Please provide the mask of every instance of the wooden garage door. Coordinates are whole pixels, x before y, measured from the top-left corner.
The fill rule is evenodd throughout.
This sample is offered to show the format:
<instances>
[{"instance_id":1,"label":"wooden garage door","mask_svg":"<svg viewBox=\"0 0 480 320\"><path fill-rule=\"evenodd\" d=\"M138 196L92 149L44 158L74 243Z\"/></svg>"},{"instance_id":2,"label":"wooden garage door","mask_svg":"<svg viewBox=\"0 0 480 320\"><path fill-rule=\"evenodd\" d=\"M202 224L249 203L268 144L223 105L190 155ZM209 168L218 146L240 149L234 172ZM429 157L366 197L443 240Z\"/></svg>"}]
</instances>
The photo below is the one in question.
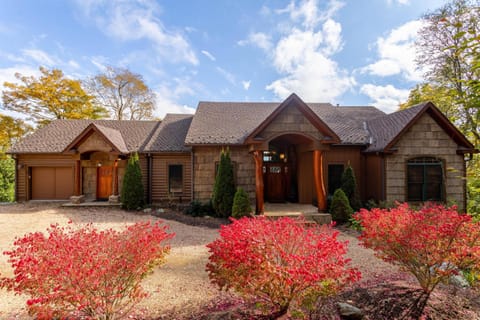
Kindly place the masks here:
<instances>
[{"instance_id":1,"label":"wooden garage door","mask_svg":"<svg viewBox=\"0 0 480 320\"><path fill-rule=\"evenodd\" d=\"M74 183L74 175L73 168L69 167L32 167L32 200L66 200L73 195Z\"/></svg>"}]
</instances>

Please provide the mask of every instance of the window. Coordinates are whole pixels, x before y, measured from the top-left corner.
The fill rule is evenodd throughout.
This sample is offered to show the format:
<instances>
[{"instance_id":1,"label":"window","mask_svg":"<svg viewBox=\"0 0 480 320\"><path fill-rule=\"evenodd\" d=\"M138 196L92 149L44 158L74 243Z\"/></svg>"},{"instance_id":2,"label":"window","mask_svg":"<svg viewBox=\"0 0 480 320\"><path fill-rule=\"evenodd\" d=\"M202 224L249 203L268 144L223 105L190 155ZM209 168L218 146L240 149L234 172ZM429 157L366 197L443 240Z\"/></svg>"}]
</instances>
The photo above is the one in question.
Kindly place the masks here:
<instances>
[{"instance_id":1,"label":"window","mask_svg":"<svg viewBox=\"0 0 480 320\"><path fill-rule=\"evenodd\" d=\"M428 158L418 158L412 159L407 162L407 189L408 187L407 195L408 201L443 201L443 168L442 161L435 158Z\"/></svg>"},{"instance_id":2,"label":"window","mask_svg":"<svg viewBox=\"0 0 480 320\"><path fill-rule=\"evenodd\" d=\"M168 168L169 193L179 193L183 192L183 165L169 165Z\"/></svg>"},{"instance_id":3,"label":"window","mask_svg":"<svg viewBox=\"0 0 480 320\"><path fill-rule=\"evenodd\" d=\"M328 167L328 193L329 195L333 195L336 189L340 188L341 186L341 179L344 169L344 165L342 164L329 164Z\"/></svg>"}]
</instances>

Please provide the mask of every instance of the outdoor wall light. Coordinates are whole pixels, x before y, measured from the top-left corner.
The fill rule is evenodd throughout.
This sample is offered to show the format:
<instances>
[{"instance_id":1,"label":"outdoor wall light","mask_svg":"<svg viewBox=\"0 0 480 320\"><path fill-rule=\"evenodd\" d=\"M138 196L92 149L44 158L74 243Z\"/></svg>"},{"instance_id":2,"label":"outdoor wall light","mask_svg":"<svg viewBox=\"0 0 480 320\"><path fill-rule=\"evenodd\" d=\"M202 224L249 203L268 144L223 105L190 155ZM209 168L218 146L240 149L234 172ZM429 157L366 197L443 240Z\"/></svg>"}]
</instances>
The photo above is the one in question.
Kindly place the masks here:
<instances>
[{"instance_id":1,"label":"outdoor wall light","mask_svg":"<svg viewBox=\"0 0 480 320\"><path fill-rule=\"evenodd\" d=\"M97 164L97 167L101 167L102 165L101 161L100 163L99 161Z\"/></svg>"}]
</instances>

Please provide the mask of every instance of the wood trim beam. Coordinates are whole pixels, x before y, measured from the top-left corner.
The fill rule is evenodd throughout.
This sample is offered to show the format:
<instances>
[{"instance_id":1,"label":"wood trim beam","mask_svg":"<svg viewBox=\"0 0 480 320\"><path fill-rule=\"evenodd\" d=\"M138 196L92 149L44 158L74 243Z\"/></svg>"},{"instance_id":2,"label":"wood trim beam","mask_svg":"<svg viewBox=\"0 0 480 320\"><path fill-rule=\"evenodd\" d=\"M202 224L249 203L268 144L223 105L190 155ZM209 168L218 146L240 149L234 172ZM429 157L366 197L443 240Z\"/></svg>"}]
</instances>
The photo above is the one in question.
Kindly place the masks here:
<instances>
[{"instance_id":1,"label":"wood trim beam","mask_svg":"<svg viewBox=\"0 0 480 320\"><path fill-rule=\"evenodd\" d=\"M324 184L323 160L323 152L320 150L314 150L313 155L313 166L315 186L318 205L318 212L326 212L327 209L326 192Z\"/></svg>"},{"instance_id":2,"label":"wood trim beam","mask_svg":"<svg viewBox=\"0 0 480 320\"><path fill-rule=\"evenodd\" d=\"M80 196L80 192L81 188L80 189L81 179L81 173L80 175L81 167L81 162L80 160L76 160L74 169L75 173L74 184L75 184L74 189L74 195L76 196Z\"/></svg>"},{"instance_id":3,"label":"wood trim beam","mask_svg":"<svg viewBox=\"0 0 480 320\"><path fill-rule=\"evenodd\" d=\"M263 171L263 152L256 149L253 154L255 165L255 173L256 195L256 214L264 214L264 194Z\"/></svg>"}]
</instances>

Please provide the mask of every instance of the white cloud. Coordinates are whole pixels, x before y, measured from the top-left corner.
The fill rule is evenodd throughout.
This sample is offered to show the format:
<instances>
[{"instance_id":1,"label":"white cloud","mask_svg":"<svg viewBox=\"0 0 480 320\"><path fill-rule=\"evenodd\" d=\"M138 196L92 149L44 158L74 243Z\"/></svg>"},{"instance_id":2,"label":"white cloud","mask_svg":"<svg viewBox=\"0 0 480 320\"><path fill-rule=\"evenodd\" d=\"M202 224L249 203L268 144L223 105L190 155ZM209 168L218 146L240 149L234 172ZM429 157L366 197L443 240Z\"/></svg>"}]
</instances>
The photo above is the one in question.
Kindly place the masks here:
<instances>
[{"instance_id":1,"label":"white cloud","mask_svg":"<svg viewBox=\"0 0 480 320\"><path fill-rule=\"evenodd\" d=\"M283 9L276 11L280 14L287 13L291 16L290 17L293 22L300 22L304 28L308 29L312 29L318 26L322 22L332 18L335 13L344 6L343 2L336 0L331 0L326 4L326 8L323 9L319 7L319 0L304 0L297 6L294 1L291 1L288 6ZM326 1L320 1L322 5Z\"/></svg>"},{"instance_id":2,"label":"white cloud","mask_svg":"<svg viewBox=\"0 0 480 320\"><path fill-rule=\"evenodd\" d=\"M191 88L186 85L187 79L179 80L181 79L175 79L175 83L171 84L165 83L161 84L157 90L155 90L156 96L156 101L157 109L155 115L163 119L167 113L174 113L191 114L195 113L196 109L184 104L180 104L177 102L182 95L191 95L195 92Z\"/></svg>"},{"instance_id":3,"label":"white cloud","mask_svg":"<svg viewBox=\"0 0 480 320\"><path fill-rule=\"evenodd\" d=\"M224 69L220 67L216 67L216 69L227 81L233 85L237 85L236 84L235 76L231 73Z\"/></svg>"},{"instance_id":4,"label":"white cloud","mask_svg":"<svg viewBox=\"0 0 480 320\"><path fill-rule=\"evenodd\" d=\"M249 90L251 83L250 79L249 81L242 81L242 85L245 90Z\"/></svg>"},{"instance_id":5,"label":"white cloud","mask_svg":"<svg viewBox=\"0 0 480 320\"><path fill-rule=\"evenodd\" d=\"M61 62L59 59L50 55L44 51L37 49L22 49L22 54L27 58L33 59L35 62L43 66L50 67L60 64Z\"/></svg>"},{"instance_id":6,"label":"white cloud","mask_svg":"<svg viewBox=\"0 0 480 320\"><path fill-rule=\"evenodd\" d=\"M216 61L215 55L214 57L210 52L205 50L201 50L201 53L211 60L212 61Z\"/></svg>"},{"instance_id":7,"label":"white cloud","mask_svg":"<svg viewBox=\"0 0 480 320\"><path fill-rule=\"evenodd\" d=\"M109 36L125 41L138 40L147 40L151 42L153 47L161 57L167 59L171 62L187 62L194 65L198 65L198 60L195 53L187 40L180 31L166 28L158 17L161 10L155 2L150 0L124 1L120 2L112 1L103 1L98 2L90 1L78 0L77 3L87 17L92 18L100 29Z\"/></svg>"},{"instance_id":8,"label":"white cloud","mask_svg":"<svg viewBox=\"0 0 480 320\"><path fill-rule=\"evenodd\" d=\"M372 99L372 104L379 108L383 111L388 113L393 112L398 110L399 104L405 102L409 95L410 91L408 90L398 89L391 85L381 86L370 84L365 84L360 88L360 92L366 95Z\"/></svg>"},{"instance_id":9,"label":"white cloud","mask_svg":"<svg viewBox=\"0 0 480 320\"><path fill-rule=\"evenodd\" d=\"M291 20L296 23L296 27L291 28L283 34L274 46L273 55L273 66L282 77L267 85L266 89L274 92L276 96L283 99L293 92L299 94L301 98L310 101L333 101L356 84L354 79L345 71L339 68L337 63L330 57L342 49L341 24L333 20L333 15L343 4L337 1L330 1L324 9L319 8L317 1L309 0L301 3L298 7L292 2L284 9L276 12L289 14Z\"/></svg>"},{"instance_id":10,"label":"white cloud","mask_svg":"<svg viewBox=\"0 0 480 320\"><path fill-rule=\"evenodd\" d=\"M421 81L424 71L416 69L415 58L416 55L414 43L415 42L418 30L422 27L422 20L415 20L406 23L398 28L394 29L385 37L379 37L376 42L378 54L378 60L362 69L362 71L373 75L384 76L401 75L406 79L410 81Z\"/></svg>"},{"instance_id":11,"label":"white cloud","mask_svg":"<svg viewBox=\"0 0 480 320\"><path fill-rule=\"evenodd\" d=\"M410 5L410 0L387 0L387 2L390 6L393 3L397 3L401 5Z\"/></svg>"},{"instance_id":12,"label":"white cloud","mask_svg":"<svg viewBox=\"0 0 480 320\"><path fill-rule=\"evenodd\" d=\"M272 47L271 37L268 35L264 33L260 32L255 32L257 33L250 33L247 38L246 40L242 40L238 41L238 45L244 46L249 44L257 47L266 51L269 51Z\"/></svg>"}]
</instances>

